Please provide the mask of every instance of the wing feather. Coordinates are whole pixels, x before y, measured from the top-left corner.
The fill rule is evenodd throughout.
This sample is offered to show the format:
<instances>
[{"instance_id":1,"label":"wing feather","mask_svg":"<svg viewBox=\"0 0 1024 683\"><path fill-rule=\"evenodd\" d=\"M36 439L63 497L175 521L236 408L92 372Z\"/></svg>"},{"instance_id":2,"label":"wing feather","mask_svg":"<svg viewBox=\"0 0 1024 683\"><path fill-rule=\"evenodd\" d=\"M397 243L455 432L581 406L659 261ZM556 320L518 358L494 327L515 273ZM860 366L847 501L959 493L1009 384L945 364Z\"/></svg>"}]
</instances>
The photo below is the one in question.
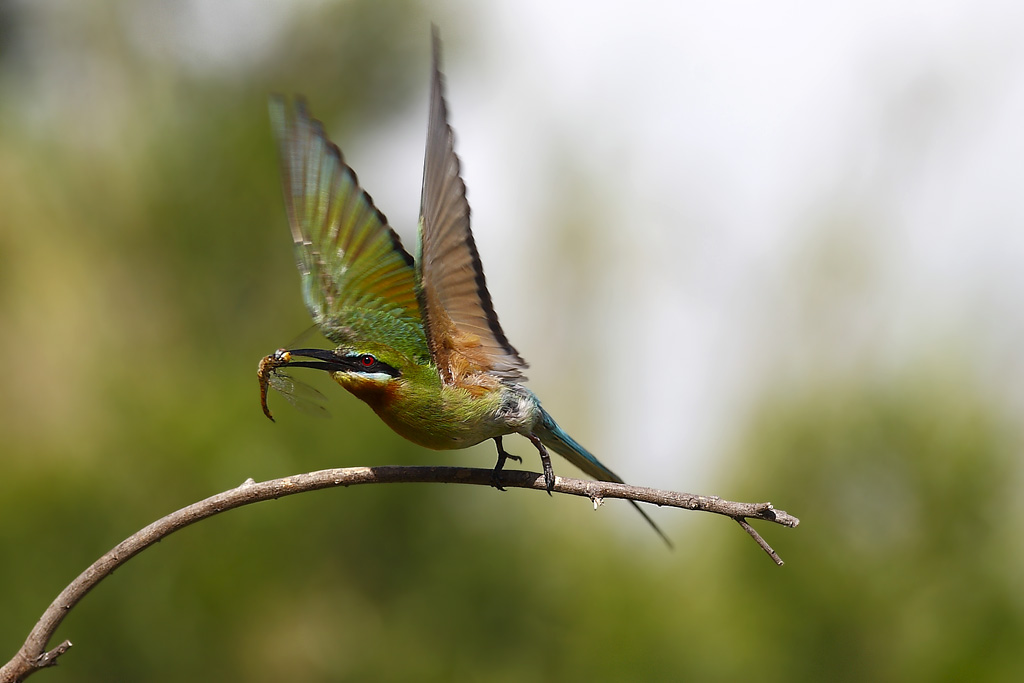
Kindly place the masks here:
<instances>
[{"instance_id":1,"label":"wing feather","mask_svg":"<svg viewBox=\"0 0 1024 683\"><path fill-rule=\"evenodd\" d=\"M448 122L443 90L443 77L440 71L440 42L435 29L433 36L433 64L430 109L421 201L420 228L421 249L420 260L421 305L430 352L445 382L457 383L469 373L486 372L511 381L522 381L526 363L507 339L500 325L487 288L483 268L470 227L470 212L465 185L460 175L460 162L454 151L454 135Z\"/></svg>"},{"instance_id":2,"label":"wing feather","mask_svg":"<svg viewBox=\"0 0 1024 683\"><path fill-rule=\"evenodd\" d=\"M396 340L408 340L411 351L426 353L426 343L419 306L414 262L381 212L374 206L372 198L360 187L357 176L345 162L339 149L327 138L321 123L311 118L302 99L290 106L281 98L271 98L270 113L279 148L285 201L305 302L315 322L328 339L340 344L387 335Z\"/></svg>"}]
</instances>

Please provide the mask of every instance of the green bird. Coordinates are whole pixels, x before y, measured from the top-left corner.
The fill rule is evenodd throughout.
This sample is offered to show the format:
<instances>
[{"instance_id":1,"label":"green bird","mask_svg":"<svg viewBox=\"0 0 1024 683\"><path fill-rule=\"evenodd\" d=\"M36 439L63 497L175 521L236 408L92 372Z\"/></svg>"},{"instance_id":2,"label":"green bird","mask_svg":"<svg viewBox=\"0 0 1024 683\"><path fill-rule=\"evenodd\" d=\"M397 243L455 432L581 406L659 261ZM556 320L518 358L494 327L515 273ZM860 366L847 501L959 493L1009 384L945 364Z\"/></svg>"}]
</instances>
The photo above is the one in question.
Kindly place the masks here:
<instances>
[{"instance_id":1,"label":"green bird","mask_svg":"<svg viewBox=\"0 0 1024 683\"><path fill-rule=\"evenodd\" d=\"M435 29L429 117L421 199L418 258L412 258L356 176L300 98L291 107L282 97L271 98L270 113L279 148L284 196L305 302L318 329L338 347L331 349L280 349L262 360L259 369L262 409L273 420L266 402L268 386L281 390L289 399L299 384L280 371L287 367L314 368L328 372L335 381L365 403L395 432L418 445L439 450L462 449L492 438L498 447L493 482L499 489L502 469L508 459L522 461L504 450L501 437L512 434L524 435L538 449L549 494L556 482L547 448L557 452L594 479L622 483L622 479L562 430L531 391L523 386L525 362L506 337L494 310L470 226L470 210L447 115L440 64L440 42ZM630 501L668 545L668 538L635 502Z\"/></svg>"}]
</instances>

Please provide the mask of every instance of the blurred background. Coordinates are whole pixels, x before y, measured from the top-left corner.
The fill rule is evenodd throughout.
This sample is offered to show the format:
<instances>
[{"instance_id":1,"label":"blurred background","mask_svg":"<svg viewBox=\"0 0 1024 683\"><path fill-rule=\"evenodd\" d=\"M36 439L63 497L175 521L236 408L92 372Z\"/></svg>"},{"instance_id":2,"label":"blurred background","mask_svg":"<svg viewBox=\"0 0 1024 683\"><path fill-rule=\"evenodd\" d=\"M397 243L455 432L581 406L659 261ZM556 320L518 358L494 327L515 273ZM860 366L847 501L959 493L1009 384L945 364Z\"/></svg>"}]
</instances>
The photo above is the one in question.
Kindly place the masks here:
<instances>
[{"instance_id":1,"label":"blurred background","mask_svg":"<svg viewBox=\"0 0 1024 683\"><path fill-rule=\"evenodd\" d=\"M669 553L628 506L611 501L595 513L586 500L480 488L413 485L323 491L234 511L187 529L143 553L88 595L56 633L76 647L37 680L492 680L1017 680L1024 665L1021 427L1024 389L1024 210L1020 187L1024 154L1024 16L1014 2L826 3L326 2L0 1L0 357L6 358L0 412L0 660L12 657L45 607L88 564L131 532L180 507L243 482L335 466L401 464L494 465L493 446L438 454L405 443L339 387L320 381L334 418L313 420L272 395L276 425L260 414L256 362L309 327L292 259L266 105L269 92L303 93L408 246L414 243L426 118L431 21L442 29L450 108L482 258L503 328L530 364L531 387L565 428L632 483L776 504L803 519L798 530L758 525L788 564L778 569L730 520L675 510L651 510L679 547ZM532 448L522 439L513 446L537 470Z\"/></svg>"}]
</instances>

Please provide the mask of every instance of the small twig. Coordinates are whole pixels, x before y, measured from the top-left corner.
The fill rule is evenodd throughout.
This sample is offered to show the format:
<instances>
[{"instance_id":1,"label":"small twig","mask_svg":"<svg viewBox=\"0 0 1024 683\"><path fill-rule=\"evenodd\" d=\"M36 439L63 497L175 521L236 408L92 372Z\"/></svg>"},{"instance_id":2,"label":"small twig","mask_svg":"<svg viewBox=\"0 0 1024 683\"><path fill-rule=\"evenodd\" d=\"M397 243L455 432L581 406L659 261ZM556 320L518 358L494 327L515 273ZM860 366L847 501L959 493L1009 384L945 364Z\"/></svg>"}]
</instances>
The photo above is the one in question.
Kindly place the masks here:
<instances>
[{"instance_id":1,"label":"small twig","mask_svg":"<svg viewBox=\"0 0 1024 683\"><path fill-rule=\"evenodd\" d=\"M46 610L17 654L0 669L0 683L12 683L23 680L40 669L53 665L72 645L66 640L53 650L46 651L47 644L66 615L90 590L115 570L144 549L186 526L233 508L304 492L334 487L378 483L446 483L492 486L492 470L450 467L360 467L324 470L256 483L250 479L239 486L178 510L156 521L124 540L96 561L65 588ZM553 492L586 497L597 504L605 498L617 498L719 514L736 520L779 566L783 562L776 553L745 520L759 519L795 528L800 520L783 511L774 509L770 503L745 503L728 501L712 496L703 496L614 483L556 477ZM502 486L546 491L543 474L507 469L502 474Z\"/></svg>"},{"instance_id":2,"label":"small twig","mask_svg":"<svg viewBox=\"0 0 1024 683\"><path fill-rule=\"evenodd\" d=\"M778 566L784 565L783 560L774 550L746 520L745 518L740 517L736 517L735 520L758 544L772 559Z\"/></svg>"},{"instance_id":3,"label":"small twig","mask_svg":"<svg viewBox=\"0 0 1024 683\"><path fill-rule=\"evenodd\" d=\"M68 640L64 640L60 645L36 658L34 665L37 669L43 668L56 665L58 657L66 652L72 647L72 643Z\"/></svg>"}]
</instances>

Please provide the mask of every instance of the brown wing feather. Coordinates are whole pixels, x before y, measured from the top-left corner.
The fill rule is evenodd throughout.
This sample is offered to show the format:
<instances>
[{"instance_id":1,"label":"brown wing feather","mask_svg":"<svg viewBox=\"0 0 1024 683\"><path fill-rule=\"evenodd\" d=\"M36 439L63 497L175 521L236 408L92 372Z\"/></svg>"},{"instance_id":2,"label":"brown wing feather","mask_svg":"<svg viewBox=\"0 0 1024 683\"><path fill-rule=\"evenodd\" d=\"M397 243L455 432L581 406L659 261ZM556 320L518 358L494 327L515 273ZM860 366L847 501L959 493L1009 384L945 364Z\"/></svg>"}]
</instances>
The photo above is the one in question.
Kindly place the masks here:
<instances>
[{"instance_id":1,"label":"brown wing feather","mask_svg":"<svg viewBox=\"0 0 1024 683\"><path fill-rule=\"evenodd\" d=\"M482 265L470 228L470 212L465 185L460 175L460 162L454 151L453 131L448 123L443 90L443 77L440 71L440 42L435 29L433 36L433 72L420 218L421 245L420 268L420 302L425 321L430 351L444 381L459 384L471 373L484 372L513 381L524 380L522 371L528 366L502 331L487 288Z\"/></svg>"}]
</instances>

